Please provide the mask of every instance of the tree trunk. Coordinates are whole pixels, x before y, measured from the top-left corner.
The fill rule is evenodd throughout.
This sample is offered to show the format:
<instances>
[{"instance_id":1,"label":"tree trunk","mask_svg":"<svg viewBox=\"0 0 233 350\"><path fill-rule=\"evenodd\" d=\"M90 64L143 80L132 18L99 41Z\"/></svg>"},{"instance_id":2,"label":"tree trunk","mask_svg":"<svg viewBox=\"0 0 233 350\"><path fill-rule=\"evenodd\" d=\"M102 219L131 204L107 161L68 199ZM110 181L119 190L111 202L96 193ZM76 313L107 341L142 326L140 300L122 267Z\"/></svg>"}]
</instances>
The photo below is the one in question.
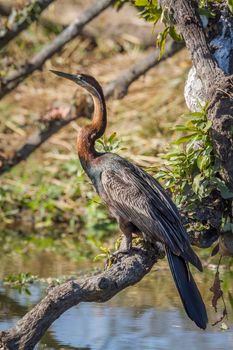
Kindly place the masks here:
<instances>
[{"instance_id":1,"label":"tree trunk","mask_svg":"<svg viewBox=\"0 0 233 350\"><path fill-rule=\"evenodd\" d=\"M225 76L224 72L219 67L212 55L197 11L196 1L188 0L161 0L162 8L169 13L170 17L174 20L179 32L181 33L185 41L186 46L191 55L192 61L197 73L203 84L206 101L210 101L208 117L212 122L212 138L216 153L221 163L222 177L232 192L233 188L233 140L232 136L233 124L233 76Z\"/></svg>"}]
</instances>

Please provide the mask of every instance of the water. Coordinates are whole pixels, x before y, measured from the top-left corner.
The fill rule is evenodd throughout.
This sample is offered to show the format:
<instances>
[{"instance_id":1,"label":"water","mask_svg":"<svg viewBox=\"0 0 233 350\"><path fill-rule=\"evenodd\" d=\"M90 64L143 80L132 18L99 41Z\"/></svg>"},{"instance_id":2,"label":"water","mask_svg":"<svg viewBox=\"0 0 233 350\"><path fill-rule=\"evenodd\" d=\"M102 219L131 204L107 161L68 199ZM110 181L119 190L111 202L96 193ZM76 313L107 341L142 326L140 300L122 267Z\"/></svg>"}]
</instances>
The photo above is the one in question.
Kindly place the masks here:
<instances>
[{"instance_id":1,"label":"water","mask_svg":"<svg viewBox=\"0 0 233 350\"><path fill-rule=\"evenodd\" d=\"M180 350L181 346L185 349L194 350L228 350L233 348L233 315L232 310L228 304L228 319L227 324L230 328L225 331L220 330L220 325L214 327L210 325L206 331L199 330L186 316L181 305L168 270L156 268L138 284L123 291L108 302L103 304L91 303L83 303L70 309L55 321L36 348L38 350L45 349L49 350L66 349L118 350L171 350ZM0 330L11 327L35 304L43 297L45 288L42 283L34 283L30 288L31 295L21 294L16 290L0 284ZM86 268L84 264L78 265L61 259L57 259L45 254L42 259L38 257L33 259L33 261L27 260L19 264L9 263L2 264L9 273L20 267L21 271L26 271L22 266L31 267L31 272L43 275L43 277L50 275L58 275L62 272L69 273ZM213 280L213 273L209 271L202 274L196 272L195 277L203 295L211 322L215 321L216 316L210 305L210 295L209 288ZM224 275L225 285L232 290L231 277L228 282ZM46 266L48 266L48 260L50 264L46 274ZM0 274L4 273L0 269Z\"/></svg>"}]
</instances>

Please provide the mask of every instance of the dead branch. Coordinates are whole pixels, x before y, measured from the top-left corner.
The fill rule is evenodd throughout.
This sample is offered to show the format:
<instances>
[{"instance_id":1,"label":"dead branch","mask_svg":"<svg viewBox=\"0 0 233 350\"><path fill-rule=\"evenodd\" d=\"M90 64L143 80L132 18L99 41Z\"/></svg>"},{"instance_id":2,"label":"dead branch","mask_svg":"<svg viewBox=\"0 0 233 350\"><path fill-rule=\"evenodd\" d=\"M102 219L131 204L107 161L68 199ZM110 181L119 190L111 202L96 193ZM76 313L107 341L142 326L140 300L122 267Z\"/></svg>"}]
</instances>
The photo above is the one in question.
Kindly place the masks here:
<instances>
[{"instance_id":1,"label":"dead branch","mask_svg":"<svg viewBox=\"0 0 233 350\"><path fill-rule=\"evenodd\" d=\"M65 311L81 302L105 302L110 299L122 290L138 282L149 272L156 261L160 258L164 258L164 253L157 247L148 246L147 248L134 248L130 254L120 256L114 264L107 270L92 277L86 278L82 280L71 280L53 288L48 292L47 296L43 299L17 323L15 327L6 331L0 332L0 349L19 350L32 350L54 321L62 315Z\"/></svg>"},{"instance_id":2,"label":"dead branch","mask_svg":"<svg viewBox=\"0 0 233 350\"><path fill-rule=\"evenodd\" d=\"M82 102L75 111L71 106L66 116L61 119L51 121L47 127L32 134L26 142L20 149L16 151L12 158L4 160L2 160L3 164L0 168L0 174L4 173L22 161L28 158L32 152L33 152L54 134L62 128L72 121L84 116L90 119L90 109L84 104L88 103L85 100L83 104ZM117 99L123 98L126 94L130 85L144 74L150 69L174 54L180 50L184 45L173 42L169 42L163 58L159 61L159 53L154 51L141 59L141 61L137 63L119 75L117 79L110 83L104 88L104 92L106 99L110 98L112 96Z\"/></svg>"},{"instance_id":3,"label":"dead branch","mask_svg":"<svg viewBox=\"0 0 233 350\"><path fill-rule=\"evenodd\" d=\"M95 0L97 1L93 4L82 13L65 29L50 43L36 55L32 59L27 62L16 71L9 75L8 77L2 78L1 82L0 95L0 99L15 88L31 74L36 70L42 67L46 60L47 60L60 50L63 46L79 35L83 27L97 16L112 4L113 0Z\"/></svg>"},{"instance_id":4,"label":"dead branch","mask_svg":"<svg viewBox=\"0 0 233 350\"><path fill-rule=\"evenodd\" d=\"M54 0L36 0L31 3L28 4L23 8L19 11L17 11L15 18L11 19L12 18L8 19L10 20L7 26L4 30L1 30L0 37L0 49L1 49L17 36L24 30L33 22L37 20L41 14Z\"/></svg>"}]
</instances>

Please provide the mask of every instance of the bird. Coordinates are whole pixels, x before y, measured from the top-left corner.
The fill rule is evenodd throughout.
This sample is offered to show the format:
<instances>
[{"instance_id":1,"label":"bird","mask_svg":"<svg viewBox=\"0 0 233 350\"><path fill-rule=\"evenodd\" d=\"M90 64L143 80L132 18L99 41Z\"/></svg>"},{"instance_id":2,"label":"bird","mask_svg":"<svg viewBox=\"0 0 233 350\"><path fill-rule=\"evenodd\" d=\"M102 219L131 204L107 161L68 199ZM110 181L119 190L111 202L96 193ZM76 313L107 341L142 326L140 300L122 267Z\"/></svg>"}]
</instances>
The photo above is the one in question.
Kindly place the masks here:
<instances>
[{"instance_id":1,"label":"bird","mask_svg":"<svg viewBox=\"0 0 233 350\"><path fill-rule=\"evenodd\" d=\"M83 73L71 74L55 70L51 70L54 74L72 81L82 87L91 95L94 105L94 110L91 123L81 128L77 138L77 150L81 165L93 184L101 199L117 222L123 234L120 250L128 252L132 249L132 235L141 235L146 242L154 243L159 242L164 248L173 278L185 310L190 319L201 329L206 329L208 321L206 309L200 293L189 268L189 262L202 272L202 263L191 247L188 234L182 224L181 217L177 208L165 190L155 178L138 166L118 155L110 152L98 152L95 148L95 141L104 135L107 124L107 113L106 104L102 87L94 77Z\"/></svg>"}]
</instances>

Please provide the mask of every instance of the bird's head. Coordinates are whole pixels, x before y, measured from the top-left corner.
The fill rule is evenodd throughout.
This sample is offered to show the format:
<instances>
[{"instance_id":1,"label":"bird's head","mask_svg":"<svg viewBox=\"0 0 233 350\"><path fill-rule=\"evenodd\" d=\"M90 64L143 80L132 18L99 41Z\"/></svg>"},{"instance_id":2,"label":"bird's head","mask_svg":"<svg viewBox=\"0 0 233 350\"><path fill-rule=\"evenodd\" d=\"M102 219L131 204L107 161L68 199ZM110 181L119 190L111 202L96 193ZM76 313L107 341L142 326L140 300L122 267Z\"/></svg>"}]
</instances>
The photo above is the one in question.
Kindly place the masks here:
<instances>
[{"instance_id":1,"label":"bird's head","mask_svg":"<svg viewBox=\"0 0 233 350\"><path fill-rule=\"evenodd\" d=\"M89 75L84 74L80 73L75 74L71 74L59 71L53 70L49 70L53 73L59 76L70 80L74 82L79 85L85 89L90 93L94 95L98 95L99 94L103 95L102 89L100 85L95 78Z\"/></svg>"}]
</instances>

